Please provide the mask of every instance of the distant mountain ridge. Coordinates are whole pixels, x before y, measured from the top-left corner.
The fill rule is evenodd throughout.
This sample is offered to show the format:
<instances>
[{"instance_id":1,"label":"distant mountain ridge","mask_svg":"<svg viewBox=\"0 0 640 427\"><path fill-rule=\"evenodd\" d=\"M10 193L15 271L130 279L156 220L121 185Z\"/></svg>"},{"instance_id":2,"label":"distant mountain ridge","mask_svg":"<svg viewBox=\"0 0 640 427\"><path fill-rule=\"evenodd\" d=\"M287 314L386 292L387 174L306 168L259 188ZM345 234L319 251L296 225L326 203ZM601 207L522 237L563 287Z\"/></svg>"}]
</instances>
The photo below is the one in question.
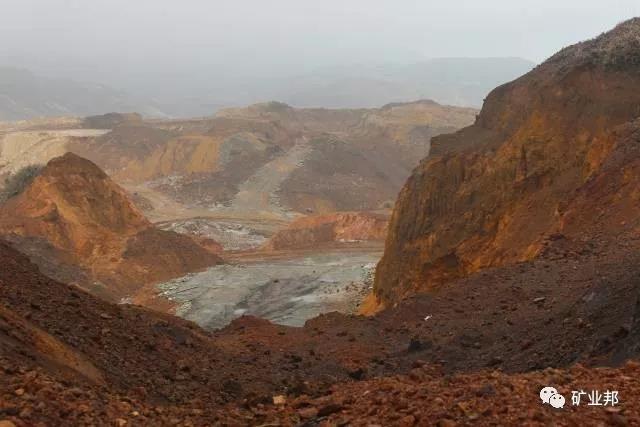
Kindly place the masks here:
<instances>
[{"instance_id":1,"label":"distant mountain ridge","mask_svg":"<svg viewBox=\"0 0 640 427\"><path fill-rule=\"evenodd\" d=\"M148 117L174 117L179 118L211 116L220 109L276 100L298 107L341 108L375 108L389 103L408 102L420 99L432 99L441 104L470 107L480 107L486 94L495 87L512 80L527 72L535 66L533 62L519 58L438 58L412 64L350 65L316 70L300 74L293 71L274 78L260 76L217 79L215 72L194 71L188 80L176 78L168 85L164 82L154 82L152 75L146 89L117 81L108 81L108 85L81 82L68 79L53 79L38 75L24 69L0 66L0 122L47 116L82 116L99 115L112 112L136 112Z\"/></svg>"},{"instance_id":2,"label":"distant mountain ridge","mask_svg":"<svg viewBox=\"0 0 640 427\"><path fill-rule=\"evenodd\" d=\"M523 58L436 58L404 66L382 65L374 67L364 66L354 66L306 75L290 79L285 88L272 96L297 107L316 107L339 108L374 107L392 102L407 102L419 99L432 99L441 104L457 106L480 107L485 97L494 87L510 81L531 70L536 64Z\"/></svg>"},{"instance_id":3,"label":"distant mountain ridge","mask_svg":"<svg viewBox=\"0 0 640 427\"><path fill-rule=\"evenodd\" d=\"M144 115L157 116L167 116L150 101L137 98L127 93L101 84L80 82L62 79L51 79L34 74L28 70L17 68L0 66L0 121L10 121L28 119L47 116L82 116L102 114L114 111L123 112L130 112L135 111Z\"/></svg>"},{"instance_id":4,"label":"distant mountain ridge","mask_svg":"<svg viewBox=\"0 0 640 427\"><path fill-rule=\"evenodd\" d=\"M53 157L72 152L93 161L118 182L144 191L140 186L150 187L181 203L216 209L228 208L248 212L283 209L305 214L378 209L389 207L417 160L428 153L431 137L459 129L472 123L478 111L470 108L451 107L424 100L405 104L391 104L375 109L296 109L282 103L274 102L221 110L213 118L194 120L145 120L135 115L108 114L84 119L74 126L91 128L70 134L48 130L10 132L0 138L0 177L13 174L29 164L45 164ZM102 134L93 134L93 129L112 130ZM255 196L266 192L270 197ZM261 183L271 183L268 190Z\"/></svg>"},{"instance_id":5,"label":"distant mountain ridge","mask_svg":"<svg viewBox=\"0 0 640 427\"><path fill-rule=\"evenodd\" d=\"M495 87L513 80L534 68L536 64L526 59L511 57L489 58L436 58L408 64L357 64L328 67L300 73L295 72L273 78L257 76L253 80L211 79L202 79L194 87L184 86L179 97L174 94L153 93L154 98L161 100L164 109L179 117L202 116L224 106L239 106L272 100L277 100L298 108L375 108L389 103L400 102L404 103L422 99L431 99L441 104L479 108L487 94Z\"/></svg>"}]
</instances>

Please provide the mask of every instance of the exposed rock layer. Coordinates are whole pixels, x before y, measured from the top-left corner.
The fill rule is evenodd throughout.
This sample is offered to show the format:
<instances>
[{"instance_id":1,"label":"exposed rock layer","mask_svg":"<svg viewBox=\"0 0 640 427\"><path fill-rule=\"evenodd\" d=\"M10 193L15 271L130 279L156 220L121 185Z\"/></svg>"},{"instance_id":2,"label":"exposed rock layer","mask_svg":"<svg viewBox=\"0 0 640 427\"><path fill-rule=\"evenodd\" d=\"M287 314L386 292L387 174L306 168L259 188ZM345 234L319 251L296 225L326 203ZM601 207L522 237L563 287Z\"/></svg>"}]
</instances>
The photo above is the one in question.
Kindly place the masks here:
<instances>
[{"instance_id":1,"label":"exposed rock layer","mask_svg":"<svg viewBox=\"0 0 640 427\"><path fill-rule=\"evenodd\" d=\"M634 19L595 39L566 48L526 75L491 92L475 124L456 133L435 138L432 143L432 152L416 169L401 192L392 217L384 256L377 269L375 292L379 303L394 303L414 292L432 289L442 283L488 267L508 264L533 258L540 252L543 239L555 233L562 233L571 239L604 232L611 237L622 229L636 226L640 175L637 170L638 123L632 121L640 115L640 19Z\"/></svg>"},{"instance_id":2,"label":"exposed rock layer","mask_svg":"<svg viewBox=\"0 0 640 427\"><path fill-rule=\"evenodd\" d=\"M340 213L303 217L293 222L286 228L276 233L266 245L264 249L274 250L313 248L323 244L356 242L363 241L377 241L384 240L388 223L388 217L384 215L364 212L345 212Z\"/></svg>"}]
</instances>

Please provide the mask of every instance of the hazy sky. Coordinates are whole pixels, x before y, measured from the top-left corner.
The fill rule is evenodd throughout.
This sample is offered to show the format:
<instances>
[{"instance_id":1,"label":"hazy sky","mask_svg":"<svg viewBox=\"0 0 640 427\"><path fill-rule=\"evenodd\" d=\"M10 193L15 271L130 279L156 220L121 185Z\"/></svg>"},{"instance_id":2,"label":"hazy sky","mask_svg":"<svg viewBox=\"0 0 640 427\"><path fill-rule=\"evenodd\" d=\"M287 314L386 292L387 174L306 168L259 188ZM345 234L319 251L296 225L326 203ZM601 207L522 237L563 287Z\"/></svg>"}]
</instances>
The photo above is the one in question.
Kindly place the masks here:
<instances>
[{"instance_id":1,"label":"hazy sky","mask_svg":"<svg viewBox=\"0 0 640 427\"><path fill-rule=\"evenodd\" d=\"M221 73L242 74L276 74L286 70L295 72L339 64L386 62L408 63L431 57L490 56L519 56L539 62L564 46L601 33L622 20L640 14L640 0L313 0L0 0L0 64L26 66L46 74L104 78L124 75L143 76L149 71L171 73L188 72L195 69L214 69Z\"/></svg>"}]
</instances>

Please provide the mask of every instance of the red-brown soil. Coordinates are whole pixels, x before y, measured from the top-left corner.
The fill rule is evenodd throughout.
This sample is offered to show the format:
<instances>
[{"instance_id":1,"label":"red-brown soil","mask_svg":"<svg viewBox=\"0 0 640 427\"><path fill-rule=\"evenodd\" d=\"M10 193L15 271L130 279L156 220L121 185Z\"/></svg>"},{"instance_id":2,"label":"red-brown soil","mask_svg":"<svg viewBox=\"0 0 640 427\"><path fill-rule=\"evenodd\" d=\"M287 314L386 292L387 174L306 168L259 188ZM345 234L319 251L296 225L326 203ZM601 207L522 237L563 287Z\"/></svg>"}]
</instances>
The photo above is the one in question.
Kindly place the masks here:
<instances>
[{"instance_id":1,"label":"red-brown soil","mask_svg":"<svg viewBox=\"0 0 640 427\"><path fill-rule=\"evenodd\" d=\"M50 264L55 260L68 267L59 268L62 279L69 276L64 270L81 268L89 280L78 281L104 297L116 298L128 295L144 284L179 276L220 262L219 258L186 236L156 229L131 203L123 190L114 183L94 163L70 153L62 157L51 160L38 177L19 195L7 201L0 209L0 233L10 236L12 242L39 261ZM55 274L55 268L49 265L44 267L47 272ZM102 286L92 284L96 281L102 282Z\"/></svg>"},{"instance_id":2,"label":"red-brown soil","mask_svg":"<svg viewBox=\"0 0 640 427\"><path fill-rule=\"evenodd\" d=\"M560 426L633 425L640 423L640 417L636 408L640 401L638 395L640 365L635 362L618 369L588 369L580 366L567 370L550 369L533 373L510 376L498 371L486 371L474 374L446 376L436 370L423 368L419 364L406 376L389 377L333 387L329 395L318 398L300 397L270 411L266 418L273 422L283 422L288 426L306 422L312 425L330 426L339 425L362 426L380 425L385 426L451 426L466 425L539 426L556 425ZM582 395L581 406L571 406L571 390L617 390L622 398L617 406L587 406L587 397ZM538 393L546 384L557 384L558 391L566 397L567 403L563 410L556 410L539 402Z\"/></svg>"},{"instance_id":3,"label":"red-brown soil","mask_svg":"<svg viewBox=\"0 0 640 427\"><path fill-rule=\"evenodd\" d=\"M265 246L265 250L305 249L333 243L345 243L367 241L377 241L384 240L388 223L388 215L365 212L342 212L338 213L303 217L296 220L284 229L272 236Z\"/></svg>"},{"instance_id":4,"label":"red-brown soil","mask_svg":"<svg viewBox=\"0 0 640 427\"><path fill-rule=\"evenodd\" d=\"M511 376L501 372L525 372L550 367L565 368L579 362L586 364L615 364L640 353L640 309L637 284L640 238L627 236L611 245L599 240L576 245L559 236L546 242L543 255L537 260L470 275L468 279L447 284L431 294L413 297L399 306L370 318L331 314L312 319L302 329L278 326L253 318L243 317L221 331L207 332L188 322L132 306L117 306L98 300L73 286L63 285L42 276L26 257L0 244L0 304L2 311L0 356L5 370L0 398L0 412L18 424L29 425L39 420L51 423L66 419L72 424L120 418L146 425L190 420L197 425L223 422L244 426L278 421L290 426L302 421L351 420L377 416L390 423L408 416L409 406L416 426L444 419L466 422L517 424L520 419L571 424L571 419L589 421L614 419L633 420L639 415L633 406L640 390L634 378L637 364L620 370L571 369ZM536 395L544 381L550 381L565 393L574 386L619 388L624 404L618 412L580 408L562 416L541 406ZM269 403L275 395L286 395L289 403L281 408ZM502 399L509 390L518 395L506 404ZM493 393L475 395L484 386L496 388ZM87 382L87 372L100 380Z\"/></svg>"}]
</instances>

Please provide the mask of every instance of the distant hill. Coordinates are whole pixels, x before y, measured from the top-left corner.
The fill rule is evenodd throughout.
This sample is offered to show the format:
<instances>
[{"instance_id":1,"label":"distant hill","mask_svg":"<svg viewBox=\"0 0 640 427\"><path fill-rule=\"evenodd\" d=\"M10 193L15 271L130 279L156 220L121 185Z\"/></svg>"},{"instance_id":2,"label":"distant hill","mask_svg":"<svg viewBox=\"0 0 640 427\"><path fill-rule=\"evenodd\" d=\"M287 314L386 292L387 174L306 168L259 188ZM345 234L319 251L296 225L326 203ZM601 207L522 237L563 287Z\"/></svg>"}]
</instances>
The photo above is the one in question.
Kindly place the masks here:
<instances>
[{"instance_id":1,"label":"distant hill","mask_svg":"<svg viewBox=\"0 0 640 427\"><path fill-rule=\"evenodd\" d=\"M144 92L148 97L159 101L162 110L175 117L188 117L207 116L224 107L247 105L272 100L277 100L292 106L302 108L375 108L392 102L409 102L420 99L431 99L441 104L479 108L487 94L495 87L513 80L531 70L536 64L525 58L437 58L411 64L370 64L335 66L317 69L302 73L291 72L274 77L256 75L250 76L230 76L223 78L215 78L215 70L203 76L202 70L194 72L193 78L188 81L177 79L175 85L157 85L149 83ZM128 87L132 91L138 88Z\"/></svg>"},{"instance_id":2,"label":"distant hill","mask_svg":"<svg viewBox=\"0 0 640 427\"><path fill-rule=\"evenodd\" d=\"M407 102L423 99L431 99L441 104L457 106L480 107L484 98L494 87L512 80L529 71L535 66L534 62L519 58L438 58L408 65L352 65L320 69L302 74L286 73L275 78L259 76L221 78L213 71L194 70L189 79L176 78L166 82L155 81L151 75L144 88L120 81L107 81L111 86L65 79L51 79L23 69L0 66L0 121L18 120L46 116L88 116L116 112L136 112L148 117L209 117L222 108L246 105L275 99L296 107L347 108L374 108L388 103Z\"/></svg>"},{"instance_id":3,"label":"distant hill","mask_svg":"<svg viewBox=\"0 0 640 427\"><path fill-rule=\"evenodd\" d=\"M406 102L418 99L432 99L442 104L461 106L481 107L485 96L496 86L510 81L531 70L536 63L520 58L439 58L404 66L385 65L379 66L354 66L330 69L289 79L279 92L271 95L272 99L278 99L298 107L355 108L373 107L390 102Z\"/></svg>"},{"instance_id":4,"label":"distant hill","mask_svg":"<svg viewBox=\"0 0 640 427\"><path fill-rule=\"evenodd\" d=\"M139 99L126 93L101 84L83 83L71 80L45 78L34 74L27 70L9 67L0 67L0 121L7 121L28 119L45 116L82 116L102 114L113 111L124 112L135 111L144 115L157 116L167 116L150 102L143 99Z\"/></svg>"},{"instance_id":5,"label":"distant hill","mask_svg":"<svg viewBox=\"0 0 640 427\"><path fill-rule=\"evenodd\" d=\"M368 210L389 207L418 160L428 154L431 137L457 130L474 122L478 110L447 106L424 100L405 104L391 104L375 109L298 109L276 102L257 104L248 107L220 110L213 118L196 120L136 120L137 116L108 115L86 119L84 126L114 126L111 132L94 135L76 130L72 133L44 130L10 133L0 137L0 175L13 173L30 164L44 164L53 157L70 151L95 162L118 182L134 185L148 185L181 203L236 212L285 211L324 213L336 211Z\"/></svg>"}]
</instances>

